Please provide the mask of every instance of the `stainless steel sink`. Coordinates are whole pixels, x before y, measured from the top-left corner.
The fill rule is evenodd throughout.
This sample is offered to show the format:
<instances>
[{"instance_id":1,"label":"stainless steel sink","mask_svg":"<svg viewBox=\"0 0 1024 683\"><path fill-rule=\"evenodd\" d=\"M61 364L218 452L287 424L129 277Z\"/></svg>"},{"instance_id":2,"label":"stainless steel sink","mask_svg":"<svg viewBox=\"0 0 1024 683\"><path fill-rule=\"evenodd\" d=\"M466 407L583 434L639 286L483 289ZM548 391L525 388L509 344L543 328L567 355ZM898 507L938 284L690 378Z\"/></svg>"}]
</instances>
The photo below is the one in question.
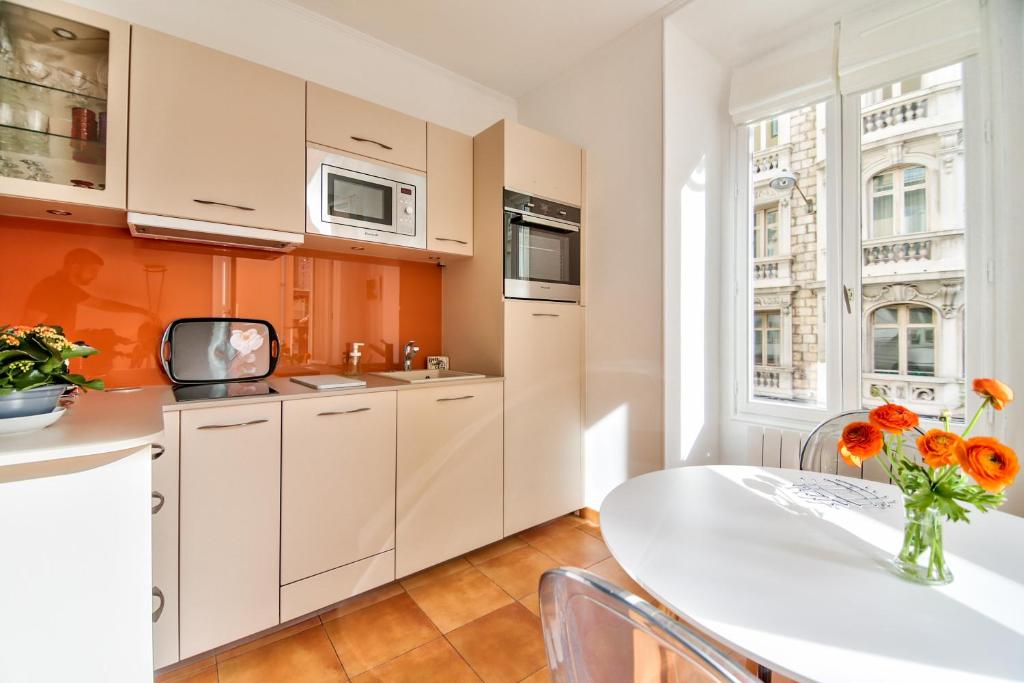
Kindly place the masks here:
<instances>
[{"instance_id":1,"label":"stainless steel sink","mask_svg":"<svg viewBox=\"0 0 1024 683\"><path fill-rule=\"evenodd\" d=\"M425 369L423 370L397 371L367 373L369 374L409 383L429 383L459 380L485 378L484 374L471 373L448 370Z\"/></svg>"}]
</instances>

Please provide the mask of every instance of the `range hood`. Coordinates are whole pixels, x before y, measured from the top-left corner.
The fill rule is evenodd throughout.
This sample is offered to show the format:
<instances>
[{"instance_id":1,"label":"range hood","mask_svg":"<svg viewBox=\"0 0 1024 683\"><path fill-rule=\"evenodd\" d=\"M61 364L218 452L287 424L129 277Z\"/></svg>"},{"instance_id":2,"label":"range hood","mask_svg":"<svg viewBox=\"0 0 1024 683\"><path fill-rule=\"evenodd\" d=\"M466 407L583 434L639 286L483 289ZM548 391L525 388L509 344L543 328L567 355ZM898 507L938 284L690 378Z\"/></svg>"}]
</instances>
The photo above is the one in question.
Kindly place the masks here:
<instances>
[{"instance_id":1,"label":"range hood","mask_svg":"<svg viewBox=\"0 0 1024 683\"><path fill-rule=\"evenodd\" d=\"M291 232L260 228L256 228L155 215L128 211L127 221L132 235L145 238L191 242L218 246L237 247L279 252L288 252L303 244L303 235Z\"/></svg>"}]
</instances>

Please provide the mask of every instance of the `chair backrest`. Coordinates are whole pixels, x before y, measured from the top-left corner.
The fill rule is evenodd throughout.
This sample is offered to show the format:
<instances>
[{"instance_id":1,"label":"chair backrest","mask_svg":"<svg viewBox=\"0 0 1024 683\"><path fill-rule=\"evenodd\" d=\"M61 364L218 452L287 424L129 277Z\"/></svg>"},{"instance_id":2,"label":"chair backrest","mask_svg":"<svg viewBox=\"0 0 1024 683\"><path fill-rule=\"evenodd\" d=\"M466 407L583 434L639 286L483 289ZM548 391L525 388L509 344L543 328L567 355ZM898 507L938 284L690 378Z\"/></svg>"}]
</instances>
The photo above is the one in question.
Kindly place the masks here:
<instances>
[{"instance_id":1,"label":"chair backrest","mask_svg":"<svg viewBox=\"0 0 1024 683\"><path fill-rule=\"evenodd\" d=\"M888 477L882 468L869 461L857 469L848 465L840 458L837 445L843 430L849 423L868 421L868 410L855 410L842 413L826 420L815 427L803 444L800 455L800 469L805 470L843 475L883 481L888 481ZM916 433L912 432L905 437L904 446L904 453L920 462L917 449L915 445ZM865 467L873 468L871 472L865 471Z\"/></svg>"},{"instance_id":2,"label":"chair backrest","mask_svg":"<svg viewBox=\"0 0 1024 683\"><path fill-rule=\"evenodd\" d=\"M543 629L552 681L556 683L625 683L634 682L703 683L756 683L757 679L730 660L713 646L642 599L581 569L558 568L544 572L540 584L540 600Z\"/></svg>"}]
</instances>

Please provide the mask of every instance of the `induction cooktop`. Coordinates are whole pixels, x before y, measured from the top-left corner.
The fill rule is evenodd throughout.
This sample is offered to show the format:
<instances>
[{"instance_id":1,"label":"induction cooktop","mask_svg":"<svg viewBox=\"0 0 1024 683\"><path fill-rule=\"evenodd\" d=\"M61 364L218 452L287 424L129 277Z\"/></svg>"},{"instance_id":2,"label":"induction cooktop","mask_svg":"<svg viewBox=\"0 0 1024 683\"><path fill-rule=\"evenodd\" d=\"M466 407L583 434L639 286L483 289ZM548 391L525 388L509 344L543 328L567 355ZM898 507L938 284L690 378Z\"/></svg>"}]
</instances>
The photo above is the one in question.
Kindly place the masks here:
<instances>
[{"instance_id":1,"label":"induction cooktop","mask_svg":"<svg viewBox=\"0 0 1024 683\"><path fill-rule=\"evenodd\" d=\"M256 396L266 396L279 393L266 382L258 381L242 382L210 383L199 384L174 385L172 389L176 402L212 400Z\"/></svg>"}]
</instances>

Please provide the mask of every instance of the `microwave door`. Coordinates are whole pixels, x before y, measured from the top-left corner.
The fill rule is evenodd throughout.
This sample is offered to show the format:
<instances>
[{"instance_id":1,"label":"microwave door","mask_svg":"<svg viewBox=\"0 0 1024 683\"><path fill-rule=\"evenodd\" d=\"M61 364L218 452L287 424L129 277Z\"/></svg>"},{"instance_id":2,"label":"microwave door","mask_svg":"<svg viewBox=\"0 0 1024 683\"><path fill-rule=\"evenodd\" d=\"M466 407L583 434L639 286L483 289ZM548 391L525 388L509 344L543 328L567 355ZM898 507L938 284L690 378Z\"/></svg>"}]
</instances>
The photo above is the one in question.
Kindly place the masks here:
<instances>
[{"instance_id":1,"label":"microwave door","mask_svg":"<svg viewBox=\"0 0 1024 683\"><path fill-rule=\"evenodd\" d=\"M353 226L375 231L392 232L396 213L396 195L394 183L362 174L329 167L325 167L323 174L324 182L323 194L324 198L323 206L324 220L331 223Z\"/></svg>"}]
</instances>

